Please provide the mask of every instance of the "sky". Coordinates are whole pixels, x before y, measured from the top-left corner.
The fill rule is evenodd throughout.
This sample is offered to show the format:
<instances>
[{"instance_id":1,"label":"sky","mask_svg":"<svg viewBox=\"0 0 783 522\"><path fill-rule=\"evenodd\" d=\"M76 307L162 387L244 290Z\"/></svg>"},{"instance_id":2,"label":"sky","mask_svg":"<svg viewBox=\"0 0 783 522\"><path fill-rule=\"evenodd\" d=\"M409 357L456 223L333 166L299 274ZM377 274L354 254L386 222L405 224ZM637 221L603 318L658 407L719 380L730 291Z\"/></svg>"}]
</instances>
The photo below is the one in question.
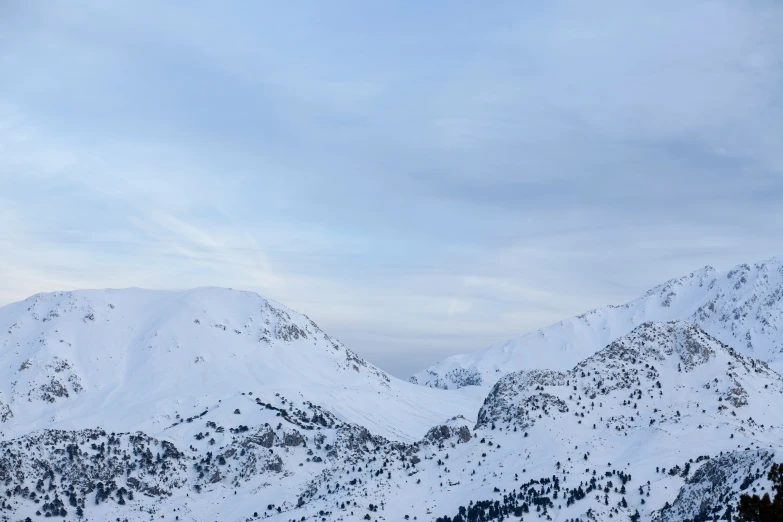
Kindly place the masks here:
<instances>
[{"instance_id":1,"label":"sky","mask_svg":"<svg viewBox=\"0 0 783 522\"><path fill-rule=\"evenodd\" d=\"M655 285L708 264L722 269L783 254L783 3L775 0L617 0L526 2L376 2L136 1L0 1L0 305L46 291L109 287L184 288L215 285L256 291L305 314L364 358L403 378L449 355L475 350L602 305L624 303Z\"/></svg>"}]
</instances>

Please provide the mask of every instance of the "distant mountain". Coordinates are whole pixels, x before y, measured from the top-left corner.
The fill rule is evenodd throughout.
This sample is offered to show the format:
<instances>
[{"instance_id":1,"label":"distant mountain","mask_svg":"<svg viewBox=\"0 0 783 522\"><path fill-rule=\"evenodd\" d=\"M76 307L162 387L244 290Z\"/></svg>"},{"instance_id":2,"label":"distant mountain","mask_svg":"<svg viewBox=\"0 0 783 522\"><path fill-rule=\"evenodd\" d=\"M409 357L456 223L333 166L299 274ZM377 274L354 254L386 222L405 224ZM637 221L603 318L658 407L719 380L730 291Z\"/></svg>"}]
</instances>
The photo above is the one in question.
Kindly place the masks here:
<instances>
[{"instance_id":1,"label":"distant mountain","mask_svg":"<svg viewBox=\"0 0 783 522\"><path fill-rule=\"evenodd\" d=\"M783 258L776 258L753 265L742 264L725 273L708 266L681 278L671 280L646 292L643 296L623 305L603 307L473 353L452 356L414 375L409 381L425 386L447 389L478 386L488 389L503 376L514 371L534 369L566 370L644 322L682 320L698 325L713 336L743 353L765 361L778 371L783 370Z\"/></svg>"},{"instance_id":2,"label":"distant mountain","mask_svg":"<svg viewBox=\"0 0 783 522\"><path fill-rule=\"evenodd\" d=\"M0 308L0 436L19 435L43 428L78 429L101 427L115 432L140 430L155 435L178 422L244 396L251 405L257 397L269 403L280 394L296 401L308 401L330 412L340 421L360 424L371 432L394 440L417 440L435 423L460 414L473 416L478 399L427 390L393 378L356 355L301 314L249 292L215 288L202 288L183 292L151 291L138 289L64 292L36 295L24 301Z\"/></svg>"}]
</instances>

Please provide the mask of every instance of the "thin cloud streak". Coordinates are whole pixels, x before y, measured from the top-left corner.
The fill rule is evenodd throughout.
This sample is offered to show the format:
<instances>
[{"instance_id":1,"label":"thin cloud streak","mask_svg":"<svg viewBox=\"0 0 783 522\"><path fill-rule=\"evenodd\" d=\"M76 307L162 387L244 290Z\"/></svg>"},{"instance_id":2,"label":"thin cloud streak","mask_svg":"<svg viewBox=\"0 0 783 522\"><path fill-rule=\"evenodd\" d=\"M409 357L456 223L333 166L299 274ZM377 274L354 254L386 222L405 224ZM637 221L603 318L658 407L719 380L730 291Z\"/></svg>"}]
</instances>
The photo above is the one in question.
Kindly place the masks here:
<instances>
[{"instance_id":1,"label":"thin cloud streak","mask_svg":"<svg viewBox=\"0 0 783 522\"><path fill-rule=\"evenodd\" d=\"M0 67L9 73L0 78L0 280L0 304L38 292L85 287L181 288L216 285L254 290L303 312L369 360L402 377L449 354L473 350L592 308L631 299L653 285L708 264L720 267L773 257L783 236L783 5L772 1L557 1L535 6L515 2L388 5L347 2L269 5L252 2L170 4L146 1L129 7L85 0L74 2L6 2L0 17Z\"/></svg>"}]
</instances>

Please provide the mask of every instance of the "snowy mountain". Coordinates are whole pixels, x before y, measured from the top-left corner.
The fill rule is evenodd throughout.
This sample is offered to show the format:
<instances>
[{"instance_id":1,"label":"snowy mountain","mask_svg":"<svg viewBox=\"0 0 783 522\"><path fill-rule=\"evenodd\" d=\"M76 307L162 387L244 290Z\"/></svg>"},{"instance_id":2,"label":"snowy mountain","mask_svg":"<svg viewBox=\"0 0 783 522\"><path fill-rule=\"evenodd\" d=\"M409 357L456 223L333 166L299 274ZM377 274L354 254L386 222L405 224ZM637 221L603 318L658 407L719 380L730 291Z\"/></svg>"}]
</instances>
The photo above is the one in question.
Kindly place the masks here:
<instances>
[{"instance_id":1,"label":"snowy mountain","mask_svg":"<svg viewBox=\"0 0 783 522\"><path fill-rule=\"evenodd\" d=\"M271 403L277 394L320 406L343 422L360 424L375 434L394 440L417 440L435 423L457 415L474 416L480 395L436 393L393 378L365 361L318 328L309 318L252 293L216 288L204 288L181 292L150 291L141 289L69 292L42 294L0 309L0 437L22 435L41 428L73 430L98 427L119 432L140 430L155 436L179 421L239 400L253 404L256 398Z\"/></svg>"},{"instance_id":2,"label":"snowy mountain","mask_svg":"<svg viewBox=\"0 0 783 522\"><path fill-rule=\"evenodd\" d=\"M437 388L459 388L467 386L480 386L488 389L499 379L510 372L533 369L549 369L566 370L644 322L682 320L699 325L713 336L743 353L765 361L779 371L783 371L783 257L753 265L742 264L724 273L709 266L678 279L674 279L652 289L639 298L623 305L600 308L476 352L450 357L411 377L411 382Z\"/></svg>"},{"instance_id":3,"label":"snowy mountain","mask_svg":"<svg viewBox=\"0 0 783 522\"><path fill-rule=\"evenodd\" d=\"M467 522L509 519L570 521L640 520L661 522L714 519L735 505L740 492L769 489L764 471L783 456L783 379L765 363L743 355L685 321L643 324L567 370L534 370L509 373L496 383L473 415L441 417L413 441L385 437L362 425L381 426L388 432L400 431L378 421L384 411L366 419L333 412L334 402L270 391L226 393L215 403L149 434L138 429L110 432L106 423L131 422L106 409L101 427L64 429L41 428L31 432L0 436L0 520L42 519L48 515L67 520L151 520L296 521L427 520ZM355 388L381 380L379 391L390 398L364 397L386 409L403 400L420 415L427 414L408 392L425 390L445 404L466 391L418 388L378 376L371 366L346 371L357 380ZM306 343L278 340L261 346L265 355L273 344L310 353ZM91 419L76 409L53 423L86 423ZM52 370L55 379L74 370L86 387L96 385L72 363L73 369ZM53 396L67 410L84 395L69 390L69 397ZM209 290L204 302L225 301L224 291ZM307 325L305 318L288 311L287 324ZM112 295L113 311L130 305ZM47 417L32 414L22 427ZM23 395L10 406L20 410L25 400ZM334 371L342 377L342 354ZM204 312L200 325L209 324L210 313ZM179 317L172 304L166 317ZM260 297L236 297L260 304ZM220 349L234 353L228 340ZM296 384L308 391L307 381ZM232 389L231 380L219 384Z\"/></svg>"}]
</instances>

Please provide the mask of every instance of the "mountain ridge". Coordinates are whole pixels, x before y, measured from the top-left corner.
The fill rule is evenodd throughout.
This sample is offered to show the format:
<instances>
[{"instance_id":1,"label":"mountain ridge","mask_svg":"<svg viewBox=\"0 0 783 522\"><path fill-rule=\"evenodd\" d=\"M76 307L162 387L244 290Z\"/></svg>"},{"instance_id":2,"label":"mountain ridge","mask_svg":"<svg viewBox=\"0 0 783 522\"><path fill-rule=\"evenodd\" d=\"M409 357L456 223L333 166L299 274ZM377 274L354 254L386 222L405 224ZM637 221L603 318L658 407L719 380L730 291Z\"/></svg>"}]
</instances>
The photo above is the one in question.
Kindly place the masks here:
<instances>
[{"instance_id":1,"label":"mountain ridge","mask_svg":"<svg viewBox=\"0 0 783 522\"><path fill-rule=\"evenodd\" d=\"M536 368L549 369L567 369L577 361L597 351L645 321L685 320L700 325L713 335L743 352L769 362L779 370L783 370L783 312L783 257L779 256L754 265L742 264L723 272L708 266L653 287L641 296L624 304L601 307L475 352L453 356L415 374L408 380L421 385L442 388L458 388L477 385L488 390L496 380L511 371Z\"/></svg>"},{"instance_id":2,"label":"mountain ridge","mask_svg":"<svg viewBox=\"0 0 783 522\"><path fill-rule=\"evenodd\" d=\"M470 408L458 404L464 399L446 394L421 393L414 386L394 378L362 359L315 325L309 318L251 292L206 287L184 291L150 291L138 289L47 293L0 308L0 370L0 413L5 419L0 430L30 431L42 426L70 428L92 427L111 420L110 430L125 431L141 428L154 434L172 422L176 414L187 416L236 392L268 389L317 401L349 422L361 422L377 433L393 439L415 440L430 428L430 417L442 409L444 419L460 414L470 415ZM126 415L95 418L95 411L123 410ZM372 395L387 409L388 420L379 415L377 405L365 399Z\"/></svg>"}]
</instances>

